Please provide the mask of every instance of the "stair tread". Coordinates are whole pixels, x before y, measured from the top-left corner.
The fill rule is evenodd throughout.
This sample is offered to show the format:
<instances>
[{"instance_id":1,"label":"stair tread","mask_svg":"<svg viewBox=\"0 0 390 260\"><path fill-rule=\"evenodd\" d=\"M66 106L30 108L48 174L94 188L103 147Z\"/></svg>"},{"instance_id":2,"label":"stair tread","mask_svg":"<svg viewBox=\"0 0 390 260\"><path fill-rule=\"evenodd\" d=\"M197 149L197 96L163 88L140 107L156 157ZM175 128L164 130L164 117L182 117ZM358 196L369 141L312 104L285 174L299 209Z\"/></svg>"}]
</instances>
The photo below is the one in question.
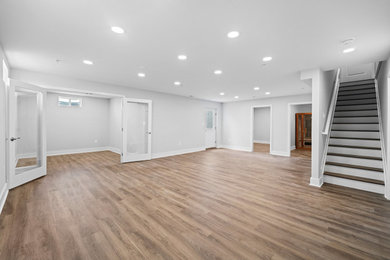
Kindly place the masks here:
<instances>
[{"instance_id":1,"label":"stair tread","mask_svg":"<svg viewBox=\"0 0 390 260\"><path fill-rule=\"evenodd\" d=\"M351 87L356 86L369 85L373 85L376 83L374 82L359 82L357 80L355 84L348 84L350 83L354 83L352 82L344 82L340 83L340 87Z\"/></svg>"},{"instance_id":2,"label":"stair tread","mask_svg":"<svg viewBox=\"0 0 390 260\"><path fill-rule=\"evenodd\" d=\"M379 124L379 122L333 122L333 124Z\"/></svg>"},{"instance_id":3,"label":"stair tread","mask_svg":"<svg viewBox=\"0 0 390 260\"><path fill-rule=\"evenodd\" d=\"M342 139L357 140L363 140L376 141L380 141L380 139L378 138L365 138L355 137L357 138L353 137L332 137L332 136L329 138L334 139Z\"/></svg>"},{"instance_id":4,"label":"stair tread","mask_svg":"<svg viewBox=\"0 0 390 260\"><path fill-rule=\"evenodd\" d=\"M335 110L335 112L342 112L357 111L373 111L378 109L376 108L374 109L357 109L343 110Z\"/></svg>"},{"instance_id":5,"label":"stair tread","mask_svg":"<svg viewBox=\"0 0 390 260\"><path fill-rule=\"evenodd\" d=\"M352 115L348 116L334 116L334 118L361 118L370 117L368 118L374 117L378 117L378 115L364 115L366 116L358 115Z\"/></svg>"},{"instance_id":6,"label":"stair tread","mask_svg":"<svg viewBox=\"0 0 390 260\"><path fill-rule=\"evenodd\" d=\"M370 87L368 88L352 89L342 89L340 88L338 93L341 94L339 93L344 94L345 92L358 91L367 90L371 90L372 88L373 92L370 93L376 93L375 90L375 88L374 87ZM363 94L367 94L365 93L360 93ZM351 94L354 95L356 94ZM346 95L348 95L347 93Z\"/></svg>"},{"instance_id":7,"label":"stair tread","mask_svg":"<svg viewBox=\"0 0 390 260\"><path fill-rule=\"evenodd\" d=\"M355 149L361 149L376 150L381 150L381 148L379 147L372 147L360 146L344 145L333 144L329 144L329 146L336 147L352 148Z\"/></svg>"},{"instance_id":8,"label":"stair tread","mask_svg":"<svg viewBox=\"0 0 390 260\"><path fill-rule=\"evenodd\" d=\"M351 132L379 132L379 130L347 130L333 129L330 131L336 131Z\"/></svg>"},{"instance_id":9,"label":"stair tread","mask_svg":"<svg viewBox=\"0 0 390 260\"><path fill-rule=\"evenodd\" d=\"M376 101L375 103L365 103L361 104L363 103L349 104L336 104L336 108L338 106L349 106L364 105L377 105Z\"/></svg>"},{"instance_id":10,"label":"stair tread","mask_svg":"<svg viewBox=\"0 0 390 260\"><path fill-rule=\"evenodd\" d=\"M343 167L350 168L354 168L364 170L368 170L372 171L383 172L383 169L379 168L371 167L356 165L341 163L332 162L326 161L326 165L331 165Z\"/></svg>"},{"instance_id":11,"label":"stair tread","mask_svg":"<svg viewBox=\"0 0 390 260\"><path fill-rule=\"evenodd\" d=\"M356 93L350 94L344 93L346 94L342 93L339 92L347 92L345 91L339 91L338 97L339 96L356 96L363 95L372 94L376 94L376 92L374 91L362 93ZM357 90L352 90L355 91L365 90L363 89L359 89ZM349 90L347 91L353 91Z\"/></svg>"},{"instance_id":12,"label":"stair tread","mask_svg":"<svg viewBox=\"0 0 390 260\"><path fill-rule=\"evenodd\" d=\"M364 182L371 183L375 184L384 185L384 182L380 180L373 179L361 177L349 175L337 173L329 172L324 172L324 175L330 176L347 179Z\"/></svg>"},{"instance_id":13,"label":"stair tread","mask_svg":"<svg viewBox=\"0 0 390 260\"><path fill-rule=\"evenodd\" d=\"M333 153L327 153L327 155L336 156L345 157L354 158L365 159L374 160L378 160L382 161L382 158L381 157L367 156L357 155L349 154Z\"/></svg>"},{"instance_id":14,"label":"stair tread","mask_svg":"<svg viewBox=\"0 0 390 260\"><path fill-rule=\"evenodd\" d=\"M376 97L367 97L365 98L361 98L347 99L337 99L337 101L352 101L361 100L376 99ZM346 95L349 96L353 96L351 95Z\"/></svg>"}]
</instances>

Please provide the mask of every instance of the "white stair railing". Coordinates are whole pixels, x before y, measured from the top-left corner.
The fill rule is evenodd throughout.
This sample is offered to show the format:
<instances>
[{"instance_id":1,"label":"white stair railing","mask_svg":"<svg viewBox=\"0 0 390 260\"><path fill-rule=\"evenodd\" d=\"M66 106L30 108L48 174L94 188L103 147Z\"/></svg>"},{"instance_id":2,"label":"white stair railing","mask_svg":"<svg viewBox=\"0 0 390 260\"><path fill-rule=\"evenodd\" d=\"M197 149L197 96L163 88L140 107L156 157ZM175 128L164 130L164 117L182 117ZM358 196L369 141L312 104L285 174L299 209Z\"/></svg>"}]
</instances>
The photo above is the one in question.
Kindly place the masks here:
<instances>
[{"instance_id":1,"label":"white stair railing","mask_svg":"<svg viewBox=\"0 0 390 260\"><path fill-rule=\"evenodd\" d=\"M327 154L330 137L330 132L332 124L332 120L334 116L337 100L339 90L340 82L341 69L339 68L338 67L334 83L334 85L330 103L329 107L326 121L323 129L322 132L323 135L326 135L326 139L323 151L321 166L321 170L320 173L322 174L324 173Z\"/></svg>"},{"instance_id":2,"label":"white stair railing","mask_svg":"<svg viewBox=\"0 0 390 260\"><path fill-rule=\"evenodd\" d=\"M324 135L328 135L330 131L331 124L335 109L337 100L338 93L340 82L340 75L341 69L339 68L338 67L335 80L334 85L333 91L330 104L328 111L326 122L323 129L322 134Z\"/></svg>"},{"instance_id":3,"label":"white stair railing","mask_svg":"<svg viewBox=\"0 0 390 260\"><path fill-rule=\"evenodd\" d=\"M375 73L375 89L377 102L377 106L379 125L379 130L380 134L382 159L383 165L383 169L385 188L385 197L390 200L390 190L389 192L390 186L390 178L389 174L387 170L387 164L386 149L383 130L383 124L382 120L381 107L379 93L378 81L377 81L380 70L382 66L382 62L379 62Z\"/></svg>"}]
</instances>

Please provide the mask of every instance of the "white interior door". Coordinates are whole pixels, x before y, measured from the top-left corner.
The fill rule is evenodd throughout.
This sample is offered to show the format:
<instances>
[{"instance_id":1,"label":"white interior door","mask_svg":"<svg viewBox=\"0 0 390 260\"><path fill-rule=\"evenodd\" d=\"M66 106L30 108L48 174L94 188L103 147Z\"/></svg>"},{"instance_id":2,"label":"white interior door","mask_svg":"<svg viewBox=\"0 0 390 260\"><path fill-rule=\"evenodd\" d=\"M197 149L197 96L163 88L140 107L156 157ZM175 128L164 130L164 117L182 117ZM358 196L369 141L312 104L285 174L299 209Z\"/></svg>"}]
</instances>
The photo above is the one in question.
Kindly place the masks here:
<instances>
[{"instance_id":1,"label":"white interior door","mask_svg":"<svg viewBox=\"0 0 390 260\"><path fill-rule=\"evenodd\" d=\"M216 111L213 109L209 109L211 110L206 110L205 119L205 145L206 149L216 147Z\"/></svg>"},{"instance_id":2,"label":"white interior door","mask_svg":"<svg viewBox=\"0 0 390 260\"><path fill-rule=\"evenodd\" d=\"M7 140L8 144L9 160L9 181L10 189L26 183L42 176L46 175L46 143L45 120L46 92L41 88L21 82L11 80L9 91L9 135Z\"/></svg>"},{"instance_id":3,"label":"white interior door","mask_svg":"<svg viewBox=\"0 0 390 260\"><path fill-rule=\"evenodd\" d=\"M151 154L152 140L152 101L148 100L143 100L123 98L123 144L121 160L122 163L146 160L150 160L152 156Z\"/></svg>"}]
</instances>

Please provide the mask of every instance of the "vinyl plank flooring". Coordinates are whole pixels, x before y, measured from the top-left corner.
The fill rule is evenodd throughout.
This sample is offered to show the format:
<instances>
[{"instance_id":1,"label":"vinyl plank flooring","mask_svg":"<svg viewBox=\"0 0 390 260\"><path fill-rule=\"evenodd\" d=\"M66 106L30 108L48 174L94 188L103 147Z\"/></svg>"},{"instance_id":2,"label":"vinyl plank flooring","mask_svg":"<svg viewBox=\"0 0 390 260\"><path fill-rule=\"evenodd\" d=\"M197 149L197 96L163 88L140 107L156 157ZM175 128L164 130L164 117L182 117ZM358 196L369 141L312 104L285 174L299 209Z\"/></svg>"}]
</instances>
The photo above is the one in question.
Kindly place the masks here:
<instances>
[{"instance_id":1,"label":"vinyl plank flooring","mask_svg":"<svg viewBox=\"0 0 390 260\"><path fill-rule=\"evenodd\" d=\"M224 149L212 149L208 151L120 165L118 155L111 152L102 152L48 157L48 173L45 177L11 190L0 219L0 259L390 259L390 202L377 194L326 184L320 189L308 185L310 174L310 156L299 154L295 157L279 157L260 152L254 153L233 151Z\"/></svg>"}]
</instances>

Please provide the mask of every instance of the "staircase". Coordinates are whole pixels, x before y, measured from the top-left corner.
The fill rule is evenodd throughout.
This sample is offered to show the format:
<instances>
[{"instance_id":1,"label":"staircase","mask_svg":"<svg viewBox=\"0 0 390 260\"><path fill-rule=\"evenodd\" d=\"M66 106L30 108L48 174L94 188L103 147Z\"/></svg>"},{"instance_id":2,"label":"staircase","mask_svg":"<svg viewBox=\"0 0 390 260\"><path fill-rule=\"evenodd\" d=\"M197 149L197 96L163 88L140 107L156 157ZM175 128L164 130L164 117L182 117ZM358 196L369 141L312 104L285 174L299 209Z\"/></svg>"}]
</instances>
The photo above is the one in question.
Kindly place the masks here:
<instances>
[{"instance_id":1,"label":"staircase","mask_svg":"<svg viewBox=\"0 0 390 260\"><path fill-rule=\"evenodd\" d=\"M385 189L384 182L383 160L382 155L378 112L375 82L374 80L358 81L341 83L339 88L335 110L331 128L324 170L324 182L340 185L363 190L384 194Z\"/></svg>"}]
</instances>

